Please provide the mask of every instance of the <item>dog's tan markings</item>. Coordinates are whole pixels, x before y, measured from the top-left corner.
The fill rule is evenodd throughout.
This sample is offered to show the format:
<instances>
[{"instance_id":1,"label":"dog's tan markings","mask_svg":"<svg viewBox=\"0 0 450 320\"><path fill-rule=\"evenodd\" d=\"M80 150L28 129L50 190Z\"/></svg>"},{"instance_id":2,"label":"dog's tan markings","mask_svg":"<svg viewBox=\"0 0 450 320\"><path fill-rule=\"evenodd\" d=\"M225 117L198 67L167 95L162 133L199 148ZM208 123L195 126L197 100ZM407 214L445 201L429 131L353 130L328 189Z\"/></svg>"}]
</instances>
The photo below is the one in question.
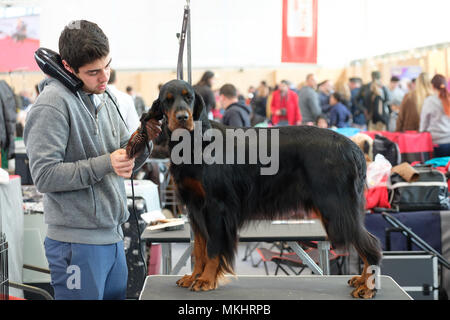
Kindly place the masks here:
<instances>
[{"instance_id":1,"label":"dog's tan markings","mask_svg":"<svg viewBox=\"0 0 450 320\"><path fill-rule=\"evenodd\" d=\"M182 90L182 95L187 95L188 93L189 92L185 89Z\"/></svg>"},{"instance_id":2,"label":"dog's tan markings","mask_svg":"<svg viewBox=\"0 0 450 320\"><path fill-rule=\"evenodd\" d=\"M174 131L178 128L178 122L176 118L176 114L175 113L172 109L167 112L168 126L169 130L173 132Z\"/></svg>"},{"instance_id":3,"label":"dog's tan markings","mask_svg":"<svg viewBox=\"0 0 450 320\"><path fill-rule=\"evenodd\" d=\"M183 187L188 189L199 197L204 198L205 198L206 194L206 193L201 182L201 181L188 177L182 181L182 185Z\"/></svg>"},{"instance_id":4,"label":"dog's tan markings","mask_svg":"<svg viewBox=\"0 0 450 320\"><path fill-rule=\"evenodd\" d=\"M370 299L376 296L376 290L374 289L369 289L367 286L367 281L370 275L370 274L366 273L369 266L367 259L364 256L360 254L360 256L364 263L364 267L361 276L356 276L349 280L348 283L351 286L356 288L351 292L352 297L357 298Z\"/></svg>"},{"instance_id":5,"label":"dog's tan markings","mask_svg":"<svg viewBox=\"0 0 450 320\"><path fill-rule=\"evenodd\" d=\"M168 124L168 126L169 130L173 132L174 131L179 128L181 128L186 129L190 131L194 130L194 122L191 110L187 110L189 117L187 121L186 121L184 125L180 125L180 124L176 118L176 112L172 109L167 112Z\"/></svg>"},{"instance_id":6,"label":"dog's tan markings","mask_svg":"<svg viewBox=\"0 0 450 320\"><path fill-rule=\"evenodd\" d=\"M191 290L196 291L201 291L199 290L207 291L211 290L216 289L218 285L219 272L219 256L211 259L205 253L206 259L206 264L202 273L199 278L196 279L191 288Z\"/></svg>"},{"instance_id":7,"label":"dog's tan markings","mask_svg":"<svg viewBox=\"0 0 450 320\"><path fill-rule=\"evenodd\" d=\"M173 99L173 94L169 92L168 94L167 92L166 98L169 99Z\"/></svg>"},{"instance_id":8,"label":"dog's tan markings","mask_svg":"<svg viewBox=\"0 0 450 320\"><path fill-rule=\"evenodd\" d=\"M206 256L206 242L202 236L195 234L194 237L194 247L193 251L194 261L194 267L193 271L191 275L186 275L184 276L176 282L179 286L187 288L192 286L195 280L203 273L206 262L205 258Z\"/></svg>"}]
</instances>

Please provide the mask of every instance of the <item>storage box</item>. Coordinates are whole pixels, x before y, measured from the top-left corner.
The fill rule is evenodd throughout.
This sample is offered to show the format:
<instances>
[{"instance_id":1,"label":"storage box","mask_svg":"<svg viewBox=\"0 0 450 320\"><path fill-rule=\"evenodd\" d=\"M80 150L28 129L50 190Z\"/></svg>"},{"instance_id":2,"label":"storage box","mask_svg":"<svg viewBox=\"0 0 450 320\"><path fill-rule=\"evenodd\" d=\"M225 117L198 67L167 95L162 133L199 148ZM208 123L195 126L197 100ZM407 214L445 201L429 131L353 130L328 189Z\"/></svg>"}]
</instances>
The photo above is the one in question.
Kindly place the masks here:
<instances>
[{"instance_id":1,"label":"storage box","mask_svg":"<svg viewBox=\"0 0 450 320\"><path fill-rule=\"evenodd\" d=\"M389 251L383 253L383 259L381 265L381 274L391 276L414 300L438 300L438 288L439 284L438 277L438 260L435 255L421 251Z\"/></svg>"}]
</instances>

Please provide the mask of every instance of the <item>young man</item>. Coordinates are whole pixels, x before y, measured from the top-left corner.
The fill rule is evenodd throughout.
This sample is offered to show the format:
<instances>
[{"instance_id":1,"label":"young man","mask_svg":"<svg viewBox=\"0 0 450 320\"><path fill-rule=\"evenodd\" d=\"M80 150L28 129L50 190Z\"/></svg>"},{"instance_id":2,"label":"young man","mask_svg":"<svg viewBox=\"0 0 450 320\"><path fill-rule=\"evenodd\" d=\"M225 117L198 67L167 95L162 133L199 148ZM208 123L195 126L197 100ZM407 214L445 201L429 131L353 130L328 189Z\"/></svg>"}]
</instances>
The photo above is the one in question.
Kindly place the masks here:
<instances>
[{"instance_id":1,"label":"young man","mask_svg":"<svg viewBox=\"0 0 450 320\"><path fill-rule=\"evenodd\" d=\"M124 251L122 224L128 220L127 201L123 178L129 178L134 170L140 167L148 156L148 150L135 159L129 159L124 148L130 136L114 102L115 98L105 92L110 74L111 58L109 52L109 42L102 30L94 23L83 20L69 24L60 35L59 50L65 69L80 79L84 85L75 95L57 79L49 78L41 82L41 93L28 115L24 136L32 177L37 188L44 196L44 218L48 227L47 236L44 243L56 299L126 299L127 278L128 274ZM158 121L150 121L146 127L150 140L160 133Z\"/></svg>"},{"instance_id":2,"label":"young man","mask_svg":"<svg viewBox=\"0 0 450 320\"><path fill-rule=\"evenodd\" d=\"M236 88L231 84L225 84L220 88L219 93L219 100L223 109L225 110L222 120L222 123L225 125L235 127L250 127L250 115L251 111L249 107L245 106L245 104L239 102Z\"/></svg>"}]
</instances>

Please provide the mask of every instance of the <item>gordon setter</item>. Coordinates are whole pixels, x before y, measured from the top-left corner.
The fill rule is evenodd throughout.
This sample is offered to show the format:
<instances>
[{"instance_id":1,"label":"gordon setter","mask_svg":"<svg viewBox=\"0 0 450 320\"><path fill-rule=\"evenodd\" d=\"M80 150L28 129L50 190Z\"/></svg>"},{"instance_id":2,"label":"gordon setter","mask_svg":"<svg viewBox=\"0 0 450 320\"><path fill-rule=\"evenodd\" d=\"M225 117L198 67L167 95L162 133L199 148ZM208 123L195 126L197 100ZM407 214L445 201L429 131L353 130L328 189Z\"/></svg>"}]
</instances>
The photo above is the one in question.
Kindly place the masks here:
<instances>
[{"instance_id":1,"label":"gordon setter","mask_svg":"<svg viewBox=\"0 0 450 320\"><path fill-rule=\"evenodd\" d=\"M143 126L150 119L163 119L163 128L169 138L169 150L174 151L179 142L172 138L177 129L182 129L190 135L191 150L178 152L183 159L195 158L195 148L205 151L215 139L195 139L195 127L203 133L213 129L227 137L227 133L239 130L246 133L254 129L259 140L268 138L262 138L261 130L277 131L278 144L271 144L270 153L278 152L279 165L276 174L262 174L262 169L268 165L256 162L244 164L215 159L218 153L211 152L209 159L205 156L198 161L175 161L171 155L170 171L176 185L180 201L186 206L194 235L194 268L191 275L186 275L177 281L178 285L195 291L216 289L219 280L227 273L232 274L239 229L250 221L260 219L275 219L294 212L301 212L319 217L333 246L343 248L353 245L364 263L363 275L354 277L347 282L355 288L350 295L356 298L373 298L377 289L368 283L372 274L370 266L378 266L381 259L381 251L378 239L368 232L364 226L366 163L362 151L349 139L330 130L307 126L239 129L226 127L219 123L208 120L203 101L188 83L181 80L172 80L164 85L148 113L144 114L141 119ZM146 147L147 131L138 130L131 136L127 149L128 157L133 157ZM248 157L254 146L247 139L240 140L233 140L234 161L244 152ZM218 143L226 150L226 141Z\"/></svg>"}]
</instances>

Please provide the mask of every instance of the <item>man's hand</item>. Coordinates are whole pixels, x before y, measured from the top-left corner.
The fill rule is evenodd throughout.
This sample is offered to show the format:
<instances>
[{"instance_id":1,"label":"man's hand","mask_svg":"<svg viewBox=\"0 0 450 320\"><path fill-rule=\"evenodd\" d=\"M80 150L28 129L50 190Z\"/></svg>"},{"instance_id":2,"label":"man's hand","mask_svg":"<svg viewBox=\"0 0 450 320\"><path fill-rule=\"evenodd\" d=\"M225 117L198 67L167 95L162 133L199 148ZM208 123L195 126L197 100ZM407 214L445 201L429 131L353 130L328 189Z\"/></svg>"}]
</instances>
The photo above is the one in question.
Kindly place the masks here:
<instances>
[{"instance_id":1,"label":"man's hand","mask_svg":"<svg viewBox=\"0 0 450 320\"><path fill-rule=\"evenodd\" d=\"M131 177L134 166L134 157L133 159L129 159L126 153L126 149L119 149L110 154L111 162L113 168L115 173L119 176L125 178L129 178Z\"/></svg>"},{"instance_id":2,"label":"man's hand","mask_svg":"<svg viewBox=\"0 0 450 320\"><path fill-rule=\"evenodd\" d=\"M155 119L150 119L146 124L146 128L149 140L149 141L154 139L157 137L158 137L162 130L161 129L161 125L162 125L161 121L159 121Z\"/></svg>"}]
</instances>

